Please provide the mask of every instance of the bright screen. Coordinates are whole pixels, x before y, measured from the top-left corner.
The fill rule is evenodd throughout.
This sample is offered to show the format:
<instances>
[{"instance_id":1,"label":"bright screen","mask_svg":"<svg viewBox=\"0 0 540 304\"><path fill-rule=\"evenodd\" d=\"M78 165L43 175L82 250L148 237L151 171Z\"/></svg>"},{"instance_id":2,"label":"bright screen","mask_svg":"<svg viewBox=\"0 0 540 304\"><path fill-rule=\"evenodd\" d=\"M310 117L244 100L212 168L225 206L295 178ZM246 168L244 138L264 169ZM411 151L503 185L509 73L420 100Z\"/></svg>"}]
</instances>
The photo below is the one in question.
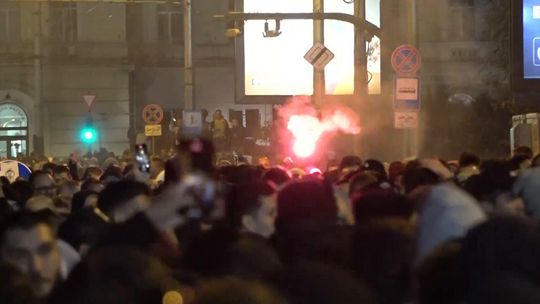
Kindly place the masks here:
<instances>
[{"instance_id":1,"label":"bright screen","mask_svg":"<svg viewBox=\"0 0 540 304\"><path fill-rule=\"evenodd\" d=\"M540 0L523 0L523 35L524 67L524 79L540 79Z\"/></svg>"},{"instance_id":2,"label":"bright screen","mask_svg":"<svg viewBox=\"0 0 540 304\"><path fill-rule=\"evenodd\" d=\"M273 38L267 38L263 37L265 21L246 21L244 28L244 55L245 95L313 95L313 67L303 57L313 45L313 20L281 20L281 35ZM325 23L325 40L324 45L336 56L325 66L326 95L348 95L353 93L354 83L354 26L348 23L328 19ZM244 12L257 13L300 13L313 12L313 0L244 0ZM371 94L380 94L380 43L376 36L368 47L368 67L370 83L369 88ZM354 6L343 1L330 1L326 0L324 6L325 12L336 12L350 14L354 14ZM379 0L367 0L366 5L366 18L375 25L379 24ZM268 20L269 27L272 31L275 27L274 20Z\"/></svg>"}]
</instances>

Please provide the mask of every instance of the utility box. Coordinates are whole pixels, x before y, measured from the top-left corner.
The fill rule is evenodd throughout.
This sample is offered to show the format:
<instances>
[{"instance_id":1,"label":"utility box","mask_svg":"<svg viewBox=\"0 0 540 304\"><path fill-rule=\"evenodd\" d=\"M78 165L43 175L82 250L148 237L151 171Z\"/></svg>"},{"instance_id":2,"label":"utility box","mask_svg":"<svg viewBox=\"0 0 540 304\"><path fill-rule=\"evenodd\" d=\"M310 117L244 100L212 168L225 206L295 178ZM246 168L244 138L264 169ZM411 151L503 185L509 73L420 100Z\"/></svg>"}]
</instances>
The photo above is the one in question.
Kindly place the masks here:
<instances>
[{"instance_id":1,"label":"utility box","mask_svg":"<svg viewBox=\"0 0 540 304\"><path fill-rule=\"evenodd\" d=\"M510 142L512 151L519 146L525 146L529 147L533 150L534 154L540 153L540 113L530 113L526 114L516 115L512 117L512 127L510 130Z\"/></svg>"}]
</instances>

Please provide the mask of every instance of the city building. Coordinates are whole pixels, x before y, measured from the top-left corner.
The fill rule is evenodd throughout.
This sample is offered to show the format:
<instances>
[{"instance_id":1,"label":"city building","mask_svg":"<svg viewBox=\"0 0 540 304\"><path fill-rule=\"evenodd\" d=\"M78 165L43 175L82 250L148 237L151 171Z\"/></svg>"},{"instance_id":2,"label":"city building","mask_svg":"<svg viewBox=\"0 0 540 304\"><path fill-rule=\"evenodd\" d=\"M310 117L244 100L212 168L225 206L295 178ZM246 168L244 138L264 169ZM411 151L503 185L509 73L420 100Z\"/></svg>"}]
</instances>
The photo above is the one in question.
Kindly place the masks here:
<instances>
[{"instance_id":1,"label":"city building","mask_svg":"<svg viewBox=\"0 0 540 304\"><path fill-rule=\"evenodd\" d=\"M181 5L144 3L134 4L87 2L17 2L1 1L0 9L0 157L14 157L19 154L26 155L33 151L50 155L67 156L76 149L82 152L104 148L117 154L129 148L138 133L143 132L142 110L145 105L154 103L162 106L165 112L164 133L172 114L178 116L184 106L183 77L183 15ZM255 109L260 113L260 124L271 117L272 107L259 105L247 106L235 105L234 86L234 42L225 36L225 24L214 21L213 15L225 12L228 8L226 1L193 1L193 43L196 109L207 109L210 113L221 108L227 116L229 110ZM79 132L90 114L99 133L98 140L91 146L84 144L79 137ZM90 109L83 99L83 95L96 95ZM161 141L168 142L165 134ZM206 88L212 84L212 91Z\"/></svg>"}]
</instances>

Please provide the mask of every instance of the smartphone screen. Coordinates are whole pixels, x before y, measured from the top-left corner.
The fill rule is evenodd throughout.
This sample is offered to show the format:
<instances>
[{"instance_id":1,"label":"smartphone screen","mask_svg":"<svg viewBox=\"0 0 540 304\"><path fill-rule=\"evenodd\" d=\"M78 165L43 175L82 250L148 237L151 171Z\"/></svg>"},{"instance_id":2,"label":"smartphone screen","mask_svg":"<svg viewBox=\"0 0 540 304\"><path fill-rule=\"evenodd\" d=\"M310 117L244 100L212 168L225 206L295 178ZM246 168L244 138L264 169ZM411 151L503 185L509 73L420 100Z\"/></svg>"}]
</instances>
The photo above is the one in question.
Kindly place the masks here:
<instances>
[{"instance_id":1,"label":"smartphone screen","mask_svg":"<svg viewBox=\"0 0 540 304\"><path fill-rule=\"evenodd\" d=\"M135 150L136 160L138 164L140 172L150 173L150 159L148 153L146 144L139 144L135 146Z\"/></svg>"}]
</instances>

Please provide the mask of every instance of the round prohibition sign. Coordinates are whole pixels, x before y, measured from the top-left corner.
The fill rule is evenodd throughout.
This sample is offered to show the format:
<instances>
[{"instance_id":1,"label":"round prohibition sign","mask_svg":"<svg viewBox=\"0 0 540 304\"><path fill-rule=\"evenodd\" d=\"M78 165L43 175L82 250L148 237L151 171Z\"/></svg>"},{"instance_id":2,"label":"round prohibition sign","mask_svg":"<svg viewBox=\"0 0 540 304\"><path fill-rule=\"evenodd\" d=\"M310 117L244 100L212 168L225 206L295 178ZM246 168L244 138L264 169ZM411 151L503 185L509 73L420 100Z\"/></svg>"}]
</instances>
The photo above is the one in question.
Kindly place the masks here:
<instances>
[{"instance_id":1,"label":"round prohibition sign","mask_svg":"<svg viewBox=\"0 0 540 304\"><path fill-rule=\"evenodd\" d=\"M393 53L391 60L392 66L396 73L403 75L412 75L416 74L422 65L420 53L414 46L408 45L399 46Z\"/></svg>"},{"instance_id":2,"label":"round prohibition sign","mask_svg":"<svg viewBox=\"0 0 540 304\"><path fill-rule=\"evenodd\" d=\"M143 119L146 124L160 124L162 121L164 116L162 107L156 104L152 104L145 106L143 110Z\"/></svg>"}]
</instances>

